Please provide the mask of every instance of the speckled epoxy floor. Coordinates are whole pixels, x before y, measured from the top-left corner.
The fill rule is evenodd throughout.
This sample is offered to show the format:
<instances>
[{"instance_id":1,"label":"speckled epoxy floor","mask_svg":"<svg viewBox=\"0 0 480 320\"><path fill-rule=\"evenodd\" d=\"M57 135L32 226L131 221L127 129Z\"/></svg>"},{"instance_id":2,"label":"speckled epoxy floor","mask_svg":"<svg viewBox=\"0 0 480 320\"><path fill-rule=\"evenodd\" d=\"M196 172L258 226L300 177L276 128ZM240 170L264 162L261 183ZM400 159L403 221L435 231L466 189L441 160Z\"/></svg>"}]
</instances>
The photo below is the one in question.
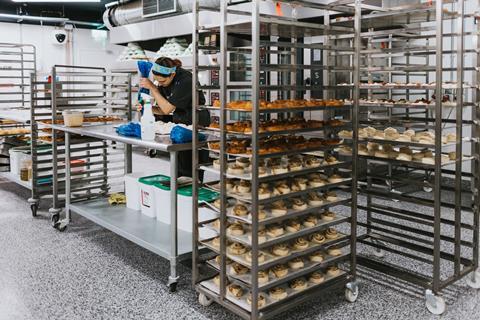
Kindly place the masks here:
<instances>
[{"instance_id":1,"label":"speckled epoxy floor","mask_svg":"<svg viewBox=\"0 0 480 320\"><path fill-rule=\"evenodd\" d=\"M36 319L238 319L230 313L217 305L206 308L198 305L196 295L190 284L190 270L188 266L180 266L181 277L177 293L169 293L165 283L169 271L167 261L80 217L74 215L75 220L64 233L57 232L50 226L45 207L38 218L32 218L26 201L29 193L14 184L0 181L0 320ZM285 314L280 319L416 319L458 319L467 320L480 318L480 292L470 289L461 281L447 291L447 312L441 317L432 316L425 309L421 291L404 284L394 286L392 281L366 270L360 270L360 295L356 303L350 304L344 300L342 291L326 295L299 306Z\"/></svg>"}]
</instances>

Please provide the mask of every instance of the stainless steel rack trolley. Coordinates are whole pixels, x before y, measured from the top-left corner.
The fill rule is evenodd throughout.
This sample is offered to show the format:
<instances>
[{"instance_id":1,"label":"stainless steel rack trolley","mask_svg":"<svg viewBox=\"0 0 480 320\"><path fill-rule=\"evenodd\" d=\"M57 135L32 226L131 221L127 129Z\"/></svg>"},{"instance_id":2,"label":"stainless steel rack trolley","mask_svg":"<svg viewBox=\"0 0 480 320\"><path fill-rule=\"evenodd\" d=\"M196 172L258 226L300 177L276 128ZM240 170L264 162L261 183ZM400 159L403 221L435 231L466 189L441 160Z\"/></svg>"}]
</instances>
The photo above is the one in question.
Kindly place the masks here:
<instances>
[{"instance_id":1,"label":"stainless steel rack trolley","mask_svg":"<svg viewBox=\"0 0 480 320\"><path fill-rule=\"evenodd\" d=\"M371 45L361 52L366 61L360 70L367 81L361 83L362 95L359 107L362 113L359 132L359 154L366 162L365 180L359 184L360 199L365 200L358 205L359 247L359 264L425 288L426 308L435 315L445 312L445 302L441 295L441 291L466 276L469 287L480 288L480 275L478 271L479 217L478 89L478 18L478 1L444 1L438 0L383 9L379 12L367 13L361 16L362 41ZM332 26L352 26L351 22L346 19L332 19ZM414 264L422 269L419 273L404 267ZM372 64L372 58L383 59L384 63ZM385 180L391 181L386 187Z\"/></svg>"},{"instance_id":2,"label":"stainless steel rack trolley","mask_svg":"<svg viewBox=\"0 0 480 320\"><path fill-rule=\"evenodd\" d=\"M341 72L359 84L359 60L351 58L349 66L337 66L334 58L328 67L303 62L304 53L315 51L315 55L340 50L355 52L359 46L360 32L355 40L342 47L330 45L326 40L306 42L305 37L351 34L355 29L299 21L293 12L282 17L260 13L261 1L242 1L242 8L222 1L220 7L220 27L199 26L199 17L204 9L196 3L193 10L196 28L193 36L194 52L194 84L199 80L198 73L205 70L218 70L220 75L219 84L199 83L194 87L194 150L207 149L216 159L211 163L199 163L199 157L194 155L193 266L193 282L203 306L215 302L246 319L271 318L315 296L344 286L347 300L354 302L358 296L356 281L356 208L357 198L356 161L339 159L342 152L357 153L357 105L338 100L339 91L348 92L346 97L358 102L359 93L358 86L343 87L327 84L305 84L303 76L315 69L321 72ZM197 200L200 192L199 174L202 170L217 174L219 181L204 183L204 187L220 192L219 200L199 208ZM218 55L219 66L199 66L199 50L215 51ZM220 99L207 106L199 104L198 90L220 90ZM206 128L199 125L198 115L206 108L219 120ZM359 31L359 3L355 8L339 5L334 8L355 17L355 27ZM295 5L314 10L330 10L331 6L296 0ZM231 84L231 76L234 72L252 75L245 84ZM220 45L203 45L203 38L212 34L219 35ZM231 54L245 54L251 65L237 65ZM218 136L204 144L200 143L197 135L202 131ZM202 219L202 210L211 210L217 214L214 219ZM338 138L345 129L354 131L349 141ZM325 92L324 99L312 99L314 91ZM246 96L245 101L235 101L240 94ZM231 122L239 117L245 121Z\"/></svg>"},{"instance_id":3,"label":"stainless steel rack trolley","mask_svg":"<svg viewBox=\"0 0 480 320\"><path fill-rule=\"evenodd\" d=\"M30 126L30 74L35 73L36 67L36 51L35 46L27 44L0 43L0 141L1 145L0 150L0 176L23 186L29 189L34 189L34 185L31 181L25 180L21 180L18 174L9 171L8 166L13 164L10 161L9 150L14 147L25 147L27 152L31 129ZM36 216L36 210L32 210L32 214ZM29 201L33 205L37 202L30 200Z\"/></svg>"}]
</instances>

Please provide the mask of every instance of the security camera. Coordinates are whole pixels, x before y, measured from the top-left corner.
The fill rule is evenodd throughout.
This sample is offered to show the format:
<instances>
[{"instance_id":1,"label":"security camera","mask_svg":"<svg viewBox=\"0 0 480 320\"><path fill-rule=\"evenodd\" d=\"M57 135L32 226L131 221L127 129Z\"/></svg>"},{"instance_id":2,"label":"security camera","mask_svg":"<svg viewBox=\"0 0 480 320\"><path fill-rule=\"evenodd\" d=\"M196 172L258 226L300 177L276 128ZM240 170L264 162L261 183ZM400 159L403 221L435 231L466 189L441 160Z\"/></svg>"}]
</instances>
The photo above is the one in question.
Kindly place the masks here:
<instances>
[{"instance_id":1,"label":"security camera","mask_svg":"<svg viewBox=\"0 0 480 320\"><path fill-rule=\"evenodd\" d=\"M53 42L56 44L58 44L62 45L66 43L67 37L67 33L65 30L59 29L55 29L52 33L53 38Z\"/></svg>"}]
</instances>

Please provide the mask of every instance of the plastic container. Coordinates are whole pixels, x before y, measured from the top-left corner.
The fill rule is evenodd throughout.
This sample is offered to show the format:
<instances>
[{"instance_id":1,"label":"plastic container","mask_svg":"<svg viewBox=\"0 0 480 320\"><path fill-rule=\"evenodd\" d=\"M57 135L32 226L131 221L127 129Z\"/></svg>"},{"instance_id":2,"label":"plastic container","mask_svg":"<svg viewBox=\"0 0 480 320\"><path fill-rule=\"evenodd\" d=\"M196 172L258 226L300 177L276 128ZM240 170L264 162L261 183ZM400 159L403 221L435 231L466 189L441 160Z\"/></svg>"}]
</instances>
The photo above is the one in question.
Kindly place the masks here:
<instances>
[{"instance_id":1,"label":"plastic container","mask_svg":"<svg viewBox=\"0 0 480 320\"><path fill-rule=\"evenodd\" d=\"M10 172L15 175L20 176L20 171L22 163L22 161L27 160L31 160L31 154L30 147L26 146L28 147L16 147L12 148L9 150L10 160Z\"/></svg>"},{"instance_id":2,"label":"plastic container","mask_svg":"<svg viewBox=\"0 0 480 320\"><path fill-rule=\"evenodd\" d=\"M69 127L79 127L83 125L84 116L83 112L75 111L69 111L67 110L62 112L63 117L64 121L64 124Z\"/></svg>"},{"instance_id":3,"label":"plastic container","mask_svg":"<svg viewBox=\"0 0 480 320\"><path fill-rule=\"evenodd\" d=\"M142 214L143 214L149 217L156 218L157 206L166 206L167 204L162 201L156 197L155 191L162 180L163 181L168 181L169 177L162 175L152 175L154 176L143 177L139 179L140 193L140 207ZM168 201L168 206L171 204Z\"/></svg>"}]
</instances>

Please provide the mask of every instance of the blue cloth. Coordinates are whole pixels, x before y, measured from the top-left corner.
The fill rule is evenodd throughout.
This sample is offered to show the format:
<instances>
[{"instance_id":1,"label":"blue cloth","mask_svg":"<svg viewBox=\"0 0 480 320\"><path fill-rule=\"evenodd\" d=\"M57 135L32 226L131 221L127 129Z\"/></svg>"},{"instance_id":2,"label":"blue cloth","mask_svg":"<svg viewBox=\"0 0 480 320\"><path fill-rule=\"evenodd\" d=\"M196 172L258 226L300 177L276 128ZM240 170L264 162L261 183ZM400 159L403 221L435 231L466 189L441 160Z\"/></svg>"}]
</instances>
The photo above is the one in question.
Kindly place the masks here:
<instances>
[{"instance_id":1,"label":"blue cloth","mask_svg":"<svg viewBox=\"0 0 480 320\"><path fill-rule=\"evenodd\" d=\"M141 61L137 61L137 66L140 73L141 77L146 78L148 78L153 65L154 64L148 61L147 61L139 60ZM150 90L142 87L142 88L139 89L138 97L139 95L139 98L141 93L150 94Z\"/></svg>"},{"instance_id":2,"label":"blue cloth","mask_svg":"<svg viewBox=\"0 0 480 320\"><path fill-rule=\"evenodd\" d=\"M168 76L176 72L176 67L170 67L172 68L167 67L154 63L152 69L153 72L158 74Z\"/></svg>"},{"instance_id":3,"label":"blue cloth","mask_svg":"<svg viewBox=\"0 0 480 320\"><path fill-rule=\"evenodd\" d=\"M116 132L120 135L130 137L134 137L141 138L141 125L138 123L128 122L130 123L119 126L116 130Z\"/></svg>"},{"instance_id":4,"label":"blue cloth","mask_svg":"<svg viewBox=\"0 0 480 320\"><path fill-rule=\"evenodd\" d=\"M172 142L178 144L183 143L187 143L192 142L193 137L192 130L186 128L181 126L176 126L174 127L173 127L170 134L170 138ZM200 133L198 137L200 141L204 141L206 140L206 136Z\"/></svg>"}]
</instances>

